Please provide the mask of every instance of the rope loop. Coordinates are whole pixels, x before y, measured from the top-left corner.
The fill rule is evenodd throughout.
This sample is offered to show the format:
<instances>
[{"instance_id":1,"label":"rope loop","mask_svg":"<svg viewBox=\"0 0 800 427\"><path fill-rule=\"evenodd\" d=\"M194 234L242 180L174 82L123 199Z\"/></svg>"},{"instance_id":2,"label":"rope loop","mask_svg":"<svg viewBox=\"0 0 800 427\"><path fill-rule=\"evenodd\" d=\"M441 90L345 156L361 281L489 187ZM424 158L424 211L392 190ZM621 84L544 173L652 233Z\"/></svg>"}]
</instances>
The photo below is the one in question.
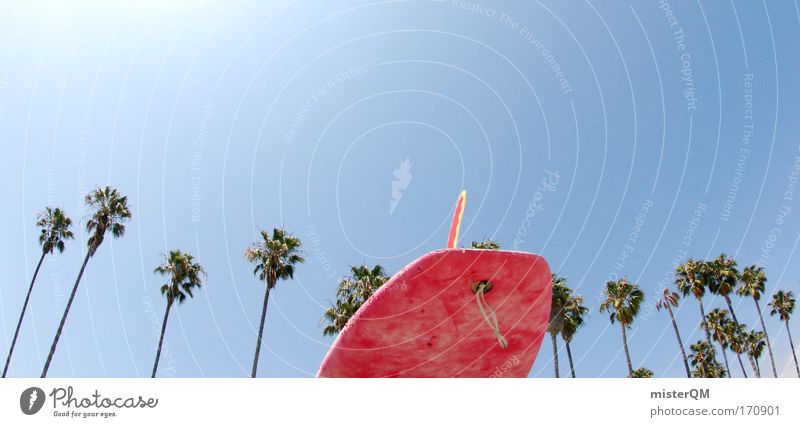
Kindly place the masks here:
<instances>
[{"instance_id":1,"label":"rope loop","mask_svg":"<svg viewBox=\"0 0 800 427\"><path fill-rule=\"evenodd\" d=\"M495 311L489 306L485 299L485 293L489 291L492 287L491 283L487 281L482 281L472 286L473 291L475 292L477 305L486 323L492 330L495 336L497 337L500 347L504 349L508 347L508 342L504 336L500 333L499 325Z\"/></svg>"}]
</instances>

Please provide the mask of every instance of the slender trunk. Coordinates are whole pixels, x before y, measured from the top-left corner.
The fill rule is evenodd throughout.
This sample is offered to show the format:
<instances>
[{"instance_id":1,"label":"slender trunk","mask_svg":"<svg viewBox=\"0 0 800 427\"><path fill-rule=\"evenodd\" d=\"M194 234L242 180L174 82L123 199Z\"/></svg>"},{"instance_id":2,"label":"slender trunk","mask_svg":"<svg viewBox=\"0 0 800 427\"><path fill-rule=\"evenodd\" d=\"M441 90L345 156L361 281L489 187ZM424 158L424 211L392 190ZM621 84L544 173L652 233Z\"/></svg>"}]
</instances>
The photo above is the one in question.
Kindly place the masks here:
<instances>
[{"instance_id":1,"label":"slender trunk","mask_svg":"<svg viewBox=\"0 0 800 427\"><path fill-rule=\"evenodd\" d=\"M710 346L712 343L711 335L706 322L706 315L704 309L703 302L702 304L702 299L698 298L700 308L701 316L701 322L702 322L706 337L707 342L708 342Z\"/></svg>"},{"instance_id":2,"label":"slender trunk","mask_svg":"<svg viewBox=\"0 0 800 427\"><path fill-rule=\"evenodd\" d=\"M4 368L2 374L2 378L6 377L10 362L15 346L23 320L36 279L41 266L46 255L44 250L36 267L28 290L13 338Z\"/></svg>"},{"instance_id":3,"label":"slender trunk","mask_svg":"<svg viewBox=\"0 0 800 427\"><path fill-rule=\"evenodd\" d=\"M748 358L750 362L754 375L758 378L760 378L760 373L757 365L753 357L749 355L748 354Z\"/></svg>"},{"instance_id":4,"label":"slender trunk","mask_svg":"<svg viewBox=\"0 0 800 427\"><path fill-rule=\"evenodd\" d=\"M770 341L767 330L765 326L763 318L758 300L757 301L754 297L754 301L756 305L762 329L764 333L772 368L774 377L776 378L778 377L772 349Z\"/></svg>"},{"instance_id":5,"label":"slender trunk","mask_svg":"<svg viewBox=\"0 0 800 427\"><path fill-rule=\"evenodd\" d=\"M754 359L755 366L758 373L758 378L761 378L760 364L758 359L754 357L753 359Z\"/></svg>"},{"instance_id":6,"label":"slender trunk","mask_svg":"<svg viewBox=\"0 0 800 427\"><path fill-rule=\"evenodd\" d=\"M559 365L558 357L557 342L557 336L555 332L550 332L551 338L552 346L554 361L555 378L560 378Z\"/></svg>"},{"instance_id":7,"label":"slender trunk","mask_svg":"<svg viewBox=\"0 0 800 427\"><path fill-rule=\"evenodd\" d=\"M629 374L628 376L631 377L633 376L633 370L630 356L628 348L627 338L626 327L621 321L620 323L622 331L624 351L626 358L627 366Z\"/></svg>"},{"instance_id":8,"label":"slender trunk","mask_svg":"<svg viewBox=\"0 0 800 427\"><path fill-rule=\"evenodd\" d=\"M726 302L735 325L738 329L739 323L732 305L731 299L728 294L723 295ZM737 358L744 377L747 378L746 369L745 371L744 365L742 361L740 353L736 353ZM729 372L729 376L732 376L730 370Z\"/></svg>"},{"instance_id":9,"label":"slender trunk","mask_svg":"<svg viewBox=\"0 0 800 427\"><path fill-rule=\"evenodd\" d=\"M789 340L790 346L796 369L799 378L800 376L800 365L798 365L797 354L796 356L795 348L793 342L791 333L788 320L785 320L785 323Z\"/></svg>"},{"instance_id":10,"label":"slender trunk","mask_svg":"<svg viewBox=\"0 0 800 427\"><path fill-rule=\"evenodd\" d=\"M166 307L165 314L163 320L158 346L151 378L155 378L160 358L162 347L164 337L169 314L172 303L168 300Z\"/></svg>"},{"instance_id":11,"label":"slender trunk","mask_svg":"<svg viewBox=\"0 0 800 427\"><path fill-rule=\"evenodd\" d=\"M256 377L260 351L264 327L267 310L268 303L270 291L270 287L268 284L266 287L262 310L262 314L259 328L257 341L253 365L252 372L252 378Z\"/></svg>"},{"instance_id":12,"label":"slender trunk","mask_svg":"<svg viewBox=\"0 0 800 427\"><path fill-rule=\"evenodd\" d=\"M687 378L691 378L691 374L687 356L686 355L684 347L674 315L670 306L667 303L667 309L670 316L672 325L674 329L679 346L682 359L687 374Z\"/></svg>"},{"instance_id":13,"label":"slender trunk","mask_svg":"<svg viewBox=\"0 0 800 427\"><path fill-rule=\"evenodd\" d=\"M566 350L572 378L576 378L576 376L572 357L571 353L570 342L571 341L565 340L565 342Z\"/></svg>"},{"instance_id":14,"label":"slender trunk","mask_svg":"<svg viewBox=\"0 0 800 427\"><path fill-rule=\"evenodd\" d=\"M728 294L723 295L723 296L726 302L730 312L735 325L738 327L739 323L736 315L734 309L733 309L731 300Z\"/></svg>"},{"instance_id":15,"label":"slender trunk","mask_svg":"<svg viewBox=\"0 0 800 427\"><path fill-rule=\"evenodd\" d=\"M729 363L728 361L726 349L721 345L722 352L724 360L725 366L728 376L729 377L731 377Z\"/></svg>"},{"instance_id":16,"label":"slender trunk","mask_svg":"<svg viewBox=\"0 0 800 427\"><path fill-rule=\"evenodd\" d=\"M744 378L748 378L743 362L742 363L741 353L736 352L738 362L742 371Z\"/></svg>"},{"instance_id":17,"label":"slender trunk","mask_svg":"<svg viewBox=\"0 0 800 427\"><path fill-rule=\"evenodd\" d=\"M45 378L47 374L59 340L65 324L66 319L77 292L78 287L89 259L94 251L89 248L74 285L69 299L58 328L44 367L40 378Z\"/></svg>"}]
</instances>

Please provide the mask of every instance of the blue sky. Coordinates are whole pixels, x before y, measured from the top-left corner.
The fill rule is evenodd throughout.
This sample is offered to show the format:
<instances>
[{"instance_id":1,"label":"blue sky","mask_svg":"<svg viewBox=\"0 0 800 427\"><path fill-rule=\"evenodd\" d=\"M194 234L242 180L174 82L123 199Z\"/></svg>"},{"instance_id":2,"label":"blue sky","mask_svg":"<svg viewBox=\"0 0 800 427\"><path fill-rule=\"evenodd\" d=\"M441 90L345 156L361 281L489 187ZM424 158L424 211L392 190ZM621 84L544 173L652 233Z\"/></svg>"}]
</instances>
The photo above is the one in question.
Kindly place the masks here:
<instances>
[{"instance_id":1,"label":"blue sky","mask_svg":"<svg viewBox=\"0 0 800 427\"><path fill-rule=\"evenodd\" d=\"M625 376L619 329L597 311L599 292L607 279L625 275L642 286L651 302L677 259L730 253L742 264L763 263L769 279L768 294L778 287L798 291L799 197L794 187L800 165L797 115L800 13L795 2L656 1L492 2L415 1L239 2L132 2L114 7L101 2L23 4L6 1L0 18L0 180L6 207L0 213L6 231L0 250L0 354L4 359L38 254L34 216L46 205L59 206L83 226L82 198L93 186L111 184L129 196L134 216L123 239L106 242L88 265L49 376L110 377L146 376L150 372L165 302L158 292L162 279L151 272L168 250L178 248L194 253L209 273L205 288L171 315L161 364L164 376L247 377L251 365L263 289L241 254L260 228L284 227L305 241L307 262L271 295L259 376L313 376L332 340L321 336L320 319L348 265L381 263L392 273L424 253L444 246L453 203L461 188L469 191L461 242L491 237L508 247L541 254L593 308L588 324L572 343L579 376ZM35 288L10 372L14 376L38 376L82 258L86 237L81 231L63 254L48 257ZM668 317L647 307L629 335L633 362L663 376L683 375ZM676 313L686 343L699 340L697 302L687 299ZM766 319L781 371L790 361L786 331L778 320ZM411 165L406 187L391 212L393 174L406 159ZM530 375L552 376L552 354L545 345ZM734 299L739 319L751 325L756 323L753 301ZM707 308L723 303L709 297Z\"/></svg>"}]
</instances>

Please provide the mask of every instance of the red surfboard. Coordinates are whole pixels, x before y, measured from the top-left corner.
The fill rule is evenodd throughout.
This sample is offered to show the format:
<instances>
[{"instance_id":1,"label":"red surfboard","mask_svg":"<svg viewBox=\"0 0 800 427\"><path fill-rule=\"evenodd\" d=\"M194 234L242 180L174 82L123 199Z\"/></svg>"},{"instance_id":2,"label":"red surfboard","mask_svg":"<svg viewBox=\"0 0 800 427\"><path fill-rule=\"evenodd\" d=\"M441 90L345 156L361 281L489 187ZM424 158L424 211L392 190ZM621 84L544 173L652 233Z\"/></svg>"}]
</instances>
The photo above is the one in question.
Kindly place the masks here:
<instances>
[{"instance_id":1,"label":"red surfboard","mask_svg":"<svg viewBox=\"0 0 800 427\"><path fill-rule=\"evenodd\" d=\"M317 377L526 377L530 371L540 347L549 319L552 286L549 267L543 258L533 254L511 251L464 249L444 249L428 253L406 266L370 297L348 322L335 341L322 363ZM455 246L465 198L461 193L447 245Z\"/></svg>"}]
</instances>

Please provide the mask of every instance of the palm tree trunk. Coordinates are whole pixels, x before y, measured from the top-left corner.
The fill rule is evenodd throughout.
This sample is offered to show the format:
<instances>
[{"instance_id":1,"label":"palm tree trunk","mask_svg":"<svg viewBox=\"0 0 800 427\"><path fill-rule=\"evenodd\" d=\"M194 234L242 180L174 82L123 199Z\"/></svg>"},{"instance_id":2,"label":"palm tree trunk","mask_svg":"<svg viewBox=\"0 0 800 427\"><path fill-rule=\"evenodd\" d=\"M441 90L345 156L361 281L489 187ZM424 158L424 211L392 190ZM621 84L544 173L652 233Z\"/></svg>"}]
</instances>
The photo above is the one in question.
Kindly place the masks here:
<instances>
[{"instance_id":1,"label":"palm tree trunk","mask_svg":"<svg viewBox=\"0 0 800 427\"><path fill-rule=\"evenodd\" d=\"M257 369L264 327L267 310L270 291L270 287L267 283L263 304L262 313L259 329L255 353L252 371L252 378L256 378Z\"/></svg>"},{"instance_id":2,"label":"palm tree trunk","mask_svg":"<svg viewBox=\"0 0 800 427\"><path fill-rule=\"evenodd\" d=\"M566 350L572 378L576 378L576 376L572 357L571 353L570 342L571 341L565 340L565 342Z\"/></svg>"},{"instance_id":3,"label":"palm tree trunk","mask_svg":"<svg viewBox=\"0 0 800 427\"><path fill-rule=\"evenodd\" d=\"M155 378L160 358L164 336L170 310L172 303L168 300L166 307L165 313L162 325L158 346L151 378Z\"/></svg>"},{"instance_id":4,"label":"palm tree trunk","mask_svg":"<svg viewBox=\"0 0 800 427\"><path fill-rule=\"evenodd\" d=\"M9 352L2 374L2 378L6 377L10 362L15 346L18 336L33 288L41 266L46 255L46 251L43 251L34 272L23 306L18 322L11 344Z\"/></svg>"},{"instance_id":5,"label":"palm tree trunk","mask_svg":"<svg viewBox=\"0 0 800 427\"><path fill-rule=\"evenodd\" d=\"M731 377L731 373L728 360L727 355L726 349L720 345L722 350L722 352L724 359L725 366L728 376Z\"/></svg>"},{"instance_id":6,"label":"palm tree trunk","mask_svg":"<svg viewBox=\"0 0 800 427\"><path fill-rule=\"evenodd\" d=\"M669 304L666 305L671 321L679 346L682 359L687 374L687 378L691 378L691 374L687 356L686 355L684 347L674 315L671 308Z\"/></svg>"},{"instance_id":7,"label":"palm tree trunk","mask_svg":"<svg viewBox=\"0 0 800 427\"><path fill-rule=\"evenodd\" d=\"M738 362L742 371L744 378L748 378L744 365L742 361L741 354L737 352L736 354L737 356Z\"/></svg>"},{"instance_id":8,"label":"palm tree trunk","mask_svg":"<svg viewBox=\"0 0 800 427\"><path fill-rule=\"evenodd\" d=\"M65 322L74 299L80 282L85 270L87 263L93 252L90 247L89 248L74 285L69 299L58 328L44 367L40 378L45 378L47 374L59 340L65 324Z\"/></svg>"},{"instance_id":9,"label":"palm tree trunk","mask_svg":"<svg viewBox=\"0 0 800 427\"><path fill-rule=\"evenodd\" d=\"M730 298L728 294L723 295L723 296L726 302L730 312L735 325L738 327L739 323L734 310L732 306L732 303Z\"/></svg>"},{"instance_id":10,"label":"palm tree trunk","mask_svg":"<svg viewBox=\"0 0 800 427\"><path fill-rule=\"evenodd\" d=\"M739 323L732 305L731 299L728 294L723 295L726 302L735 325L738 329ZM737 358L744 377L747 378L747 374L742 361L740 353L736 353ZM732 376L730 370L729 372L729 376Z\"/></svg>"},{"instance_id":11,"label":"palm tree trunk","mask_svg":"<svg viewBox=\"0 0 800 427\"><path fill-rule=\"evenodd\" d=\"M622 332L624 351L626 358L627 366L629 374L629 378L633 376L633 370L630 356L628 347L627 338L626 328L624 324L620 321Z\"/></svg>"},{"instance_id":12,"label":"palm tree trunk","mask_svg":"<svg viewBox=\"0 0 800 427\"><path fill-rule=\"evenodd\" d=\"M757 378L761 378L759 370L754 358L752 356L748 355L748 358L750 362L754 374Z\"/></svg>"},{"instance_id":13,"label":"palm tree trunk","mask_svg":"<svg viewBox=\"0 0 800 427\"><path fill-rule=\"evenodd\" d=\"M706 337L707 341L711 346L712 344L711 335L707 325L706 322L706 316L703 305L702 301L703 300L698 298L701 314L701 322L702 322Z\"/></svg>"},{"instance_id":14,"label":"palm tree trunk","mask_svg":"<svg viewBox=\"0 0 800 427\"><path fill-rule=\"evenodd\" d=\"M800 376L800 365L798 365L798 362L792 338L788 320L785 320L785 323L789 340L790 346L796 369L798 376L799 378Z\"/></svg>"},{"instance_id":15,"label":"palm tree trunk","mask_svg":"<svg viewBox=\"0 0 800 427\"><path fill-rule=\"evenodd\" d=\"M753 359L755 364L755 367L758 373L758 378L761 378L760 364L757 358L754 357Z\"/></svg>"},{"instance_id":16,"label":"palm tree trunk","mask_svg":"<svg viewBox=\"0 0 800 427\"><path fill-rule=\"evenodd\" d=\"M560 377L559 366L558 356L557 343L557 336L555 332L550 332L551 338L554 360L555 379Z\"/></svg>"},{"instance_id":17,"label":"palm tree trunk","mask_svg":"<svg viewBox=\"0 0 800 427\"><path fill-rule=\"evenodd\" d=\"M763 318L758 300L754 298L763 332L764 332L767 346L773 372L775 378L777 378L777 372L774 360L773 352L772 350L770 341L767 330L764 323Z\"/></svg>"}]
</instances>

